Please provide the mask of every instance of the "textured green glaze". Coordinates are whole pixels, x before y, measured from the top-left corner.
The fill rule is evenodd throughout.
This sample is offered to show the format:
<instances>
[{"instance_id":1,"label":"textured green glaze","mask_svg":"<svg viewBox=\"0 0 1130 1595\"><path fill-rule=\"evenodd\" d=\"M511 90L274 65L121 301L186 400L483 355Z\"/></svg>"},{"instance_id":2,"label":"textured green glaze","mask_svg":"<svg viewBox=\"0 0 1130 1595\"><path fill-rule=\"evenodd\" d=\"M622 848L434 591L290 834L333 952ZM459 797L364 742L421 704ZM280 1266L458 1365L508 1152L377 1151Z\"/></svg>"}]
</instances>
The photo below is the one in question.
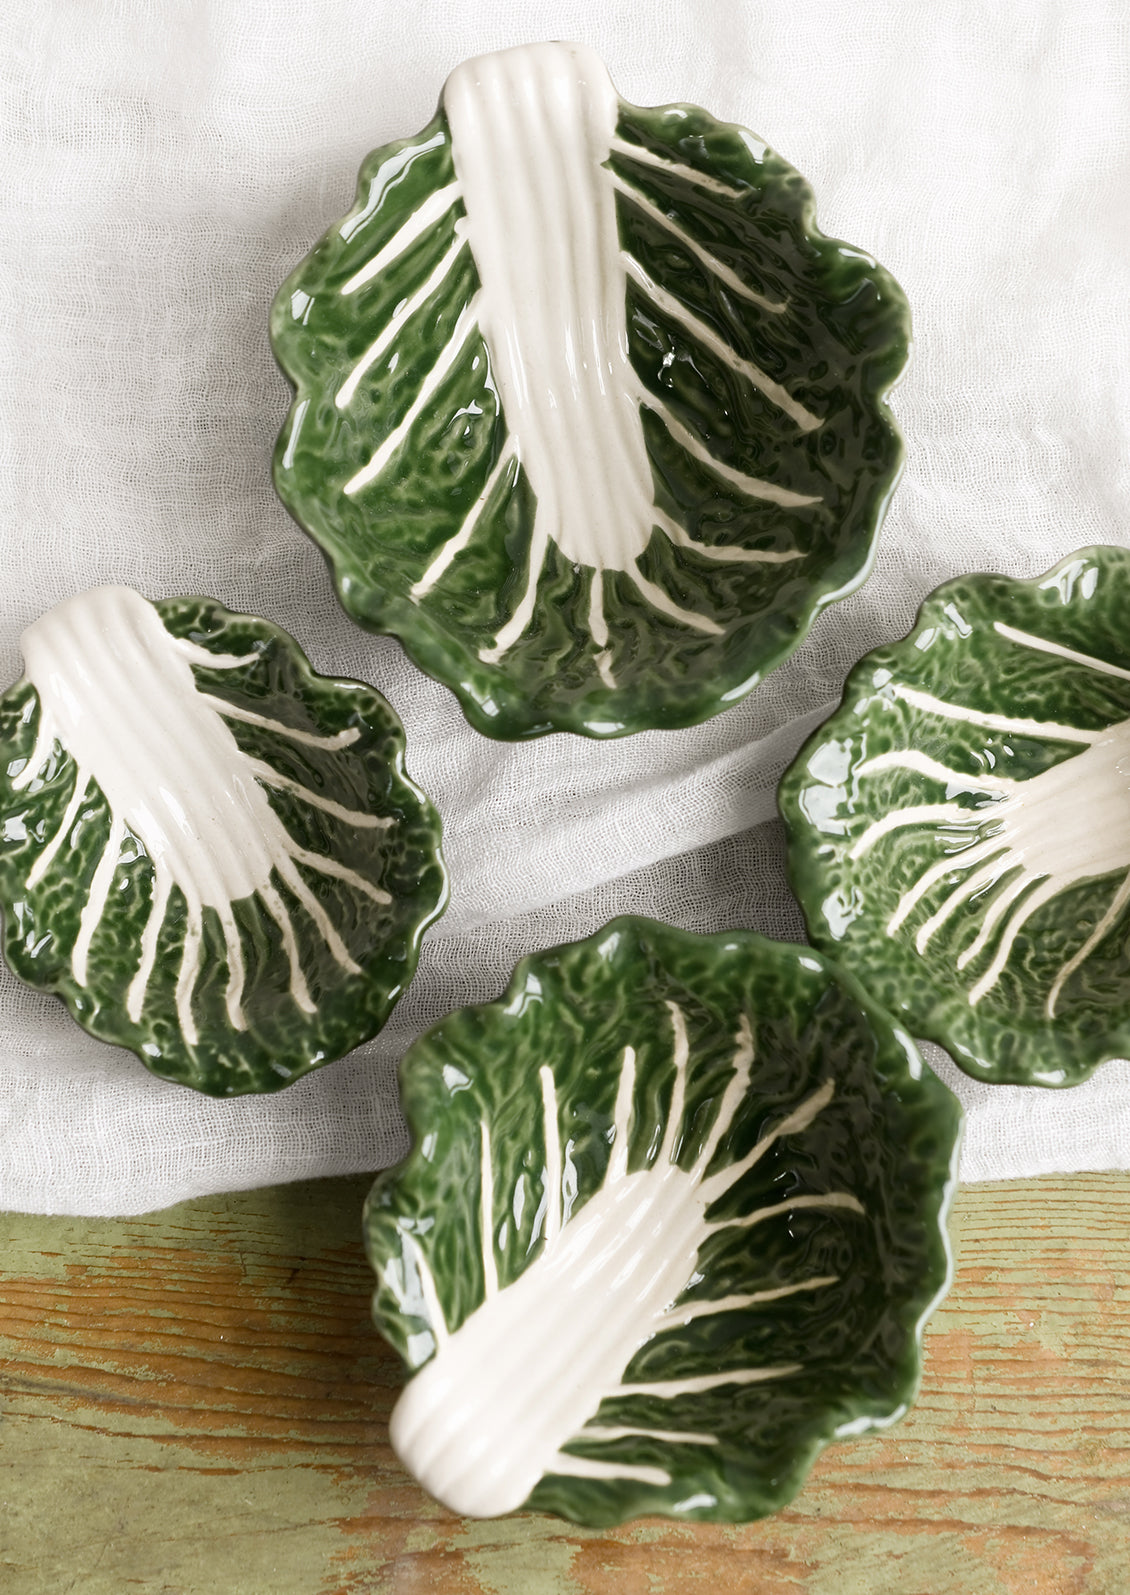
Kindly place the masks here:
<instances>
[{"instance_id":1,"label":"textured green glaze","mask_svg":"<svg viewBox=\"0 0 1130 1595\"><path fill-rule=\"evenodd\" d=\"M4 953L11 968L31 986L58 994L81 1026L102 1040L133 1049L152 1072L214 1096L273 1091L351 1049L377 1032L414 972L422 930L441 912L446 896L438 815L405 773L403 728L387 702L370 686L316 675L292 638L265 620L230 612L209 598L181 598L153 604L167 633L217 655L254 656L238 669L192 665L196 689L242 712L295 729L304 742L238 718L224 719L242 753L271 767L290 787L266 786L270 807L298 851L329 863L312 869L296 854L301 879L320 904L359 968L348 973L285 880L271 878L289 920L313 1012L304 1011L293 998L291 967L280 926L256 894L231 904L246 973L242 989L243 1028L233 1028L225 995L229 968L221 922L214 908L204 906L200 967L189 1005L199 1034L188 1040L178 1014L177 984L186 938L186 895L173 884L140 1014L131 1020L125 1005L155 896L155 867L138 837L125 830L104 911L92 936L85 980L76 980L72 965L81 916L111 836L112 810L97 783L92 781L72 820L67 813L79 777L75 760L58 739L40 775L21 790L15 784L33 754L42 711L36 689L26 677L0 698L0 897L4 910ZM362 828L301 798L297 786L347 810L385 817L380 828ZM62 844L43 876L29 886L37 859L62 826ZM333 869L361 876L388 899L379 903ZM154 768L153 788L176 787L177 773ZM341 734L347 746L311 746Z\"/></svg>"},{"instance_id":2,"label":"textured green glaze","mask_svg":"<svg viewBox=\"0 0 1130 1595\"><path fill-rule=\"evenodd\" d=\"M373 1301L376 1323L413 1369L427 1368L438 1341L415 1259L422 1252L449 1332L471 1319L489 1295L482 1237L483 1126L492 1148L492 1252L500 1297L546 1254L549 1152L539 1071L550 1070L558 1104L564 1240L609 1179L618 1152L631 1172L659 1169L665 1135L687 1184L712 1133L722 1133L697 1180L711 1181L765 1140L764 1152L706 1208L717 1227L700 1243L694 1272L678 1303L778 1291L778 1298L662 1326L640 1345L623 1373L623 1385L717 1376L722 1370L790 1364L784 1376L761 1383L725 1383L674 1397L620 1392L602 1401L593 1423L698 1432L716 1443L672 1443L669 1432L599 1441L579 1431L563 1450L607 1464L664 1468L670 1484L545 1473L526 1504L598 1526L646 1512L726 1522L772 1513L794 1496L818 1450L831 1438L882 1425L904 1412L918 1385L922 1324L949 1278L945 1228L960 1110L897 1028L852 979L807 948L771 942L746 931L700 937L643 919L624 917L587 940L525 958L499 1001L454 1012L421 1038L402 1060L402 1098L416 1144L404 1164L379 1176L366 1209L366 1242L380 1281ZM561 1299L557 1316L573 1314L574 1355L540 1369L537 1339L505 1347L507 1377L520 1387L540 1376L547 1392L568 1384L613 1310L615 1291L593 1294ZM656 1234L654 1217L638 1225L639 1244L660 1266L687 1214L671 1230ZM672 1005L684 1016L687 1045L683 1107L672 1115L677 1069ZM747 1025L753 1056L748 1085L734 1099L735 1038ZM807 1123L774 1138L782 1123L823 1091L831 1100ZM625 1048L635 1049L630 1113L619 1097ZM851 1193L836 1206L821 1199L828 1192ZM750 1215L772 1208L751 1230Z\"/></svg>"},{"instance_id":3,"label":"textured green glaze","mask_svg":"<svg viewBox=\"0 0 1130 1595\"><path fill-rule=\"evenodd\" d=\"M719 632L708 636L655 608L635 580L636 566L597 573L547 545L530 623L496 663L480 657L515 611L530 575L535 498L524 466L488 499L469 541L434 586L418 597L411 590L469 515L510 440L487 343L475 330L376 482L351 495L342 490L404 418L480 283L469 248L367 372L344 409L334 402L348 375L393 316L458 242L463 208L459 200L409 248L357 292L340 291L429 197L455 182L451 134L444 110L417 137L385 146L364 161L354 207L286 281L272 308L272 346L297 395L274 455L275 484L287 508L327 555L343 606L365 627L397 635L415 664L456 691L471 724L488 735L518 740L562 728L598 737L699 722L741 698L800 643L820 610L866 578L882 514L899 470L902 446L882 398L901 372L908 350L909 318L902 292L873 259L816 231L811 190L794 169L745 131L687 105L644 110L620 102L616 144L606 166L632 191L615 194L621 246L669 296L667 311L629 275L626 308L629 359L643 388L726 467L818 501L798 509L751 497L686 451L649 407L640 411L657 509L699 545L801 554L787 563L725 563L676 545L658 524L638 561L639 572L680 606L712 620ZM671 300L707 327L734 360L754 364L820 420L802 431L671 310ZM667 216L752 290L788 308L775 314L739 296L654 218ZM609 639L602 676L591 626L592 582L601 581ZM682 177L672 163L705 175L709 188ZM659 159L634 160L626 145Z\"/></svg>"},{"instance_id":4,"label":"textured green glaze","mask_svg":"<svg viewBox=\"0 0 1130 1595\"><path fill-rule=\"evenodd\" d=\"M808 742L782 783L779 801L789 832L793 881L815 943L853 968L874 995L915 1034L940 1042L967 1072L990 1081L1050 1085L1076 1084L1106 1059L1130 1054L1130 948L1124 899L1130 864L1130 798L1126 766L1130 687L1130 551L1099 546L1076 552L1045 576L1028 582L976 574L945 584L927 600L909 637L862 659L849 677L842 706ZM868 829L909 809L906 822L866 840ZM935 871L914 903L905 895Z\"/></svg>"}]
</instances>

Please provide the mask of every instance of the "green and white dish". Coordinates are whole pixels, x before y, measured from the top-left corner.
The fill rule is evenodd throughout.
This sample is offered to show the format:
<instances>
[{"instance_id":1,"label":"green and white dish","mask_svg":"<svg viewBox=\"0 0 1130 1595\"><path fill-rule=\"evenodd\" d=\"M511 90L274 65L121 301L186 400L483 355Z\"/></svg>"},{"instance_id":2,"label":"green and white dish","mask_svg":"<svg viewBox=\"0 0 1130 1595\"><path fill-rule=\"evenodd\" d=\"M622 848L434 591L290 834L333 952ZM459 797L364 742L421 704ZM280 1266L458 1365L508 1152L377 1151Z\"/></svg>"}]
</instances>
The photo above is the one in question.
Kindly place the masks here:
<instances>
[{"instance_id":1,"label":"green and white dish","mask_svg":"<svg viewBox=\"0 0 1130 1595\"><path fill-rule=\"evenodd\" d=\"M105 587L66 600L33 624L21 639L26 675L0 698L0 895L5 959L27 984L58 994L83 1028L105 1041L131 1048L154 1073L215 1096L273 1091L355 1047L378 1031L414 972L422 931L447 900L438 815L403 770L404 730L387 702L370 686L318 676L291 637L263 619L233 613L208 598L177 598L151 603L127 587Z\"/></svg>"},{"instance_id":2,"label":"green and white dish","mask_svg":"<svg viewBox=\"0 0 1130 1595\"><path fill-rule=\"evenodd\" d=\"M476 1517L536 1508L600 1527L646 1512L722 1522L754 1519L787 1503L825 1442L887 1425L907 1409L919 1381L922 1326L950 1279L945 1222L961 1111L903 1034L851 978L808 948L775 943L747 931L699 936L644 919L621 918L587 940L524 958L500 1000L450 1014L404 1056L400 1084L415 1147L401 1166L378 1177L365 1211L366 1241L378 1278L373 1314L413 1375L394 1408L390 1439L405 1465L449 1508Z\"/></svg>"},{"instance_id":3,"label":"green and white dish","mask_svg":"<svg viewBox=\"0 0 1130 1595\"><path fill-rule=\"evenodd\" d=\"M582 45L535 44L468 61L448 79L436 117L419 135L378 149L362 165L355 206L284 283L271 314L273 349L296 394L275 454L275 484L287 508L327 555L344 608L363 626L398 636L414 663L456 692L472 725L488 735L515 740L563 729L598 737L697 723L742 698L801 642L819 611L865 579L902 448L884 399L907 359L910 321L902 292L867 254L820 234L806 181L750 133L686 104L644 110L619 100L598 57Z\"/></svg>"},{"instance_id":4,"label":"green and white dish","mask_svg":"<svg viewBox=\"0 0 1130 1595\"><path fill-rule=\"evenodd\" d=\"M1029 581L984 574L961 577L929 597L910 636L868 656L852 671L841 707L813 736L781 783L781 808L789 831L791 872L815 944L852 967L874 995L917 1035L940 1043L967 1073L989 1081L1054 1086L1077 1084L1106 1059L1130 1055L1130 612L1130 550L1097 546L1074 553L1046 575Z\"/></svg>"}]
</instances>

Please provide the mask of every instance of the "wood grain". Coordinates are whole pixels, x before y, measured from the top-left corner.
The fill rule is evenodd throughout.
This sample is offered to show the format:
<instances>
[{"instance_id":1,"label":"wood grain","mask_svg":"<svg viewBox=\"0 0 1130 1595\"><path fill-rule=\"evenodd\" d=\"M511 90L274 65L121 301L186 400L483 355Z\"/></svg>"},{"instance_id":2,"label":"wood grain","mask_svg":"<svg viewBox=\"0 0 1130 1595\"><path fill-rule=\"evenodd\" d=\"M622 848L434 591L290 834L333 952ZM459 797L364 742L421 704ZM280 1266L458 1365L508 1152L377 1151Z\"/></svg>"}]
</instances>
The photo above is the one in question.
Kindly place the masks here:
<instances>
[{"instance_id":1,"label":"wood grain","mask_svg":"<svg viewBox=\"0 0 1130 1595\"><path fill-rule=\"evenodd\" d=\"M725 1528L647 1520L602 1533L531 1515L483 1523L459 1520L429 1500L406 1476L387 1445L387 1418L401 1378L399 1366L368 1325L370 1275L357 1235L366 1179L317 1182L189 1203L145 1218L108 1221L0 1216L0 1590L5 1595L578 1595L1071 1595L1126 1595L1130 1588L1130 1176L1098 1175L965 1188L954 1211L959 1274L927 1337L927 1369L916 1409L889 1433L829 1447L790 1509L762 1523Z\"/></svg>"}]
</instances>

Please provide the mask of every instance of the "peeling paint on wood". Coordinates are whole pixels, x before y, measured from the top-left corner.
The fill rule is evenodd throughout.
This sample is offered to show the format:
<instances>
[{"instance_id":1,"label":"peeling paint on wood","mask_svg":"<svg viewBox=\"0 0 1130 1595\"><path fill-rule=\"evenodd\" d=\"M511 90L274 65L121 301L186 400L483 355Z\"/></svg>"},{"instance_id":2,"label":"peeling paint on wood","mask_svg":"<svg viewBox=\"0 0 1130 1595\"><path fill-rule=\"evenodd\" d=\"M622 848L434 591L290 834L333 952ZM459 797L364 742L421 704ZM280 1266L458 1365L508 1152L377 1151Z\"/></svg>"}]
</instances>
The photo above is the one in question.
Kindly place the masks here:
<instances>
[{"instance_id":1,"label":"peeling paint on wood","mask_svg":"<svg viewBox=\"0 0 1130 1595\"><path fill-rule=\"evenodd\" d=\"M108 1221L0 1216L0 1592L22 1595L530 1595L998 1595L1123 1595L1130 1586L1130 1176L1090 1175L963 1189L955 1210L958 1280L928 1334L926 1373L915 1411L889 1434L829 1448L791 1508L766 1522L736 1527L642 1521L601 1533L534 1516L466 1523L431 1502L407 1477L388 1446L387 1420L402 1374L368 1323L369 1271L358 1238L365 1179L323 1181L197 1201L147 1217Z\"/></svg>"}]
</instances>

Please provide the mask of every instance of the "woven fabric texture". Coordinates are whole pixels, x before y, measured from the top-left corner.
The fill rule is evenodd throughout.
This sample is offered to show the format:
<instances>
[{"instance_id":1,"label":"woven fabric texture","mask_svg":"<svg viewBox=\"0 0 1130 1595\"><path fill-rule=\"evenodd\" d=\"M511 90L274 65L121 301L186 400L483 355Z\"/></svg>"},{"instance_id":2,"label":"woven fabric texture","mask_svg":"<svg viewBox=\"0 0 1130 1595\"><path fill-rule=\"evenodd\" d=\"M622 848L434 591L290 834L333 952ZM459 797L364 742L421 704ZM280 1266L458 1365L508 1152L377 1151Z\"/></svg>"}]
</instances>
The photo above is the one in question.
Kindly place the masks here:
<instances>
[{"instance_id":1,"label":"woven fabric texture","mask_svg":"<svg viewBox=\"0 0 1130 1595\"><path fill-rule=\"evenodd\" d=\"M0 681L18 676L20 631L50 605L93 584L125 581L151 597L200 592L282 623L323 671L370 680L387 695L407 725L410 770L444 814L453 903L426 941L418 977L384 1033L366 1048L274 1097L215 1103L150 1077L133 1057L88 1039L53 1001L0 972L0 1208L93 1214L130 1213L213 1191L381 1167L407 1149L395 1091L395 1063L414 1034L454 1005L496 995L521 953L589 933L616 912L641 911L695 930L745 926L796 939L804 928L787 886L773 789L794 751L836 701L846 672L863 651L908 630L921 599L939 582L968 569L1032 576L1083 543L1130 541L1130 26L1118 0L874 0L676 0L646 8L630 0L422 0L416 7L371 0L15 0L0 12L1 538ZM903 285L914 311L916 354L893 402L909 451L869 582L823 616L806 643L751 698L697 729L599 744L562 734L521 746L490 743L468 728L451 694L410 667L395 642L363 634L338 609L322 559L274 499L268 461L289 397L267 347L266 312L278 283L350 201L365 152L426 123L448 71L466 56L538 38L580 38L601 52L623 97L645 105L685 99L754 129L811 180L822 228L875 254ZM930 1049L967 1108L964 1179L1130 1166L1130 1063L1110 1063L1087 1085L1062 1093L975 1085Z\"/></svg>"}]
</instances>

